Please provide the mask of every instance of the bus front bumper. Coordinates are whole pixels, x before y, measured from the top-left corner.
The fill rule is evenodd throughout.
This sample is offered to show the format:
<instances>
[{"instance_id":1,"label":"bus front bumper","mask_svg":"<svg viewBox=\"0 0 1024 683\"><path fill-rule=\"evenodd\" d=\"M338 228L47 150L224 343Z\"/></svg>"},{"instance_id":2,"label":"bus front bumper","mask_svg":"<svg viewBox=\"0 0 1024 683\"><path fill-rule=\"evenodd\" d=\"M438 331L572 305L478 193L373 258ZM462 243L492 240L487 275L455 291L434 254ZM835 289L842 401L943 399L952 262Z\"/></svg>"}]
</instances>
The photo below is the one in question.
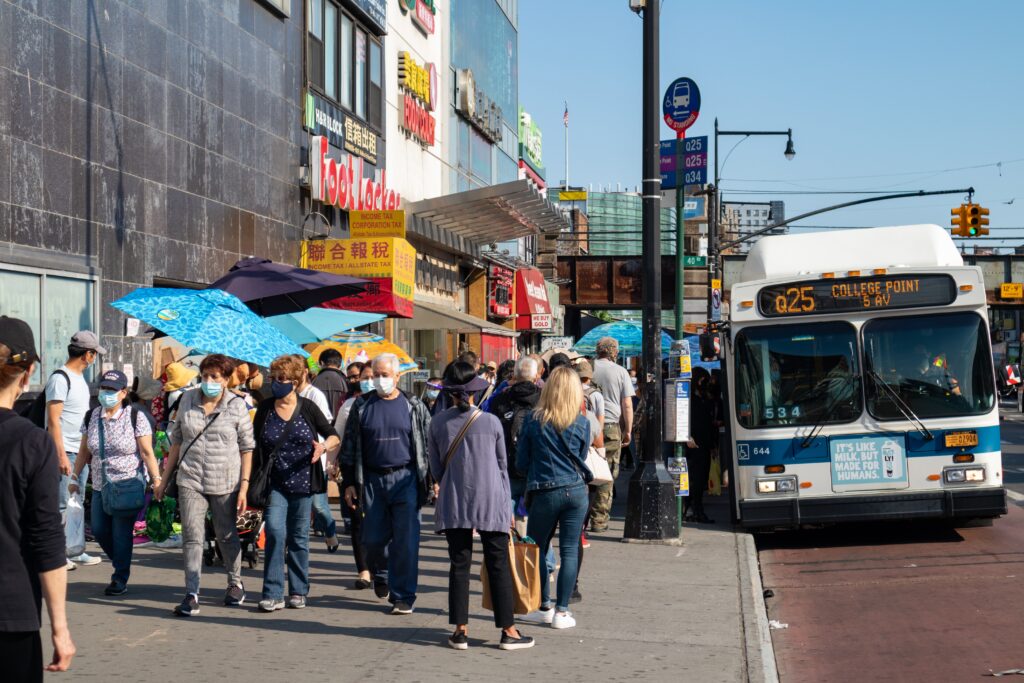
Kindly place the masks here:
<instances>
[{"instance_id":1,"label":"bus front bumper","mask_svg":"<svg viewBox=\"0 0 1024 683\"><path fill-rule=\"evenodd\" d=\"M1007 513L1005 489L1001 488L961 489L895 494L853 495L838 495L826 498L782 498L740 501L741 525L748 528L789 526L894 519L957 518L982 518L999 516Z\"/></svg>"}]
</instances>

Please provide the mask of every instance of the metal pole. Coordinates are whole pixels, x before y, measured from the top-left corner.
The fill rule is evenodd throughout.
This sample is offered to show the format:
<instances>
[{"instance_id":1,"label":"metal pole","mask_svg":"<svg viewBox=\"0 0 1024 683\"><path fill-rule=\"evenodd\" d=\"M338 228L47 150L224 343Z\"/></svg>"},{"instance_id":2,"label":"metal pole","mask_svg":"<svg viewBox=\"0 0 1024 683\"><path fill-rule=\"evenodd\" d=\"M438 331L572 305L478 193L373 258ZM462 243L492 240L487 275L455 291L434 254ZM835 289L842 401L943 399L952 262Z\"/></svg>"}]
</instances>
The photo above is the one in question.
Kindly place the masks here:
<instances>
[{"instance_id":1,"label":"metal pole","mask_svg":"<svg viewBox=\"0 0 1024 683\"><path fill-rule=\"evenodd\" d=\"M676 241L675 318L674 335L677 340L685 338L684 320L685 312L684 308L685 290L685 218L684 214L685 204L684 190L685 186L685 169L684 165L685 143L685 130L677 136L676 163ZM676 496L678 522L681 527L683 520L683 512L682 497ZM674 454L677 459L683 458L685 454L684 445L677 442L674 447Z\"/></svg>"},{"instance_id":2,"label":"metal pole","mask_svg":"<svg viewBox=\"0 0 1024 683\"><path fill-rule=\"evenodd\" d=\"M713 200L709 209L714 209L709 213L708 232L708 271L707 304L706 315L709 325L712 317L712 280L717 278L717 268L720 208L719 197L719 151L718 147L719 127L717 116L714 122L714 155L715 163L713 189Z\"/></svg>"},{"instance_id":3,"label":"metal pole","mask_svg":"<svg viewBox=\"0 0 1024 683\"><path fill-rule=\"evenodd\" d=\"M569 189L569 150L568 127L568 118L566 117L564 122L565 154L565 188L567 192ZM568 113L567 102L565 104L565 109L566 115Z\"/></svg>"},{"instance_id":4,"label":"metal pole","mask_svg":"<svg viewBox=\"0 0 1024 683\"><path fill-rule=\"evenodd\" d=\"M642 347L641 368L645 410L642 420L642 459L630 481L624 535L625 539L678 542L679 534L673 485L663 464L663 430L661 344L661 284L660 208L661 204L659 158L660 95L659 90L659 24L660 0L648 0L643 10L643 139L642 158L643 296Z\"/></svg>"}]
</instances>

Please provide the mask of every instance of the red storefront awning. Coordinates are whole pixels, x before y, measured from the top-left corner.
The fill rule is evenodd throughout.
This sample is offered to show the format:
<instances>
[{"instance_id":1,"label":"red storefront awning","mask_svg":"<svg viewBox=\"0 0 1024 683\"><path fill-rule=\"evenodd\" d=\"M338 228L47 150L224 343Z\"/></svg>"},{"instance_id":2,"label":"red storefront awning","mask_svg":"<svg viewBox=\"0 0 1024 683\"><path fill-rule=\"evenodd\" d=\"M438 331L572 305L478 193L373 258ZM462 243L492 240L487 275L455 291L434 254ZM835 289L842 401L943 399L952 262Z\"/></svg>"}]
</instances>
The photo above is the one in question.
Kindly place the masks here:
<instances>
[{"instance_id":1,"label":"red storefront awning","mask_svg":"<svg viewBox=\"0 0 1024 683\"><path fill-rule=\"evenodd\" d=\"M553 328L553 316L543 276L540 271L534 268L526 268L517 270L515 283L516 295L516 329L523 330L536 330L545 331Z\"/></svg>"}]
</instances>

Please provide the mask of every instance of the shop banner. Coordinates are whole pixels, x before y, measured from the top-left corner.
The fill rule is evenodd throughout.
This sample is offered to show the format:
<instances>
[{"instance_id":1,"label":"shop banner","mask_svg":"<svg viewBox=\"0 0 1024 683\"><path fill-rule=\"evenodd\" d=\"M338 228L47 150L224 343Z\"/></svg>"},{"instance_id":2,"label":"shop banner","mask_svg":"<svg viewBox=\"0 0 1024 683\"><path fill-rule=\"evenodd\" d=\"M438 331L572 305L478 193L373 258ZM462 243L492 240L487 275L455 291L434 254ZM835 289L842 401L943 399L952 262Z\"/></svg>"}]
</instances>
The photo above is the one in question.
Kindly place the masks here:
<instances>
[{"instance_id":1,"label":"shop banner","mask_svg":"<svg viewBox=\"0 0 1024 683\"><path fill-rule=\"evenodd\" d=\"M302 258L303 266L311 269L364 278L371 280L371 285L364 294L345 297L323 305L324 307L369 312L376 312L398 317L412 317L415 283L416 251L405 239L394 237L380 238L362 238L338 239L304 242Z\"/></svg>"},{"instance_id":2,"label":"shop banner","mask_svg":"<svg viewBox=\"0 0 1024 683\"><path fill-rule=\"evenodd\" d=\"M534 268L517 269L516 276L516 328L527 330L550 330L553 324L551 308L544 279L540 271Z\"/></svg>"},{"instance_id":3,"label":"shop banner","mask_svg":"<svg viewBox=\"0 0 1024 683\"><path fill-rule=\"evenodd\" d=\"M349 211L349 225L351 237L364 239L389 237L406 238L406 219L404 210L383 210L381 211Z\"/></svg>"}]
</instances>

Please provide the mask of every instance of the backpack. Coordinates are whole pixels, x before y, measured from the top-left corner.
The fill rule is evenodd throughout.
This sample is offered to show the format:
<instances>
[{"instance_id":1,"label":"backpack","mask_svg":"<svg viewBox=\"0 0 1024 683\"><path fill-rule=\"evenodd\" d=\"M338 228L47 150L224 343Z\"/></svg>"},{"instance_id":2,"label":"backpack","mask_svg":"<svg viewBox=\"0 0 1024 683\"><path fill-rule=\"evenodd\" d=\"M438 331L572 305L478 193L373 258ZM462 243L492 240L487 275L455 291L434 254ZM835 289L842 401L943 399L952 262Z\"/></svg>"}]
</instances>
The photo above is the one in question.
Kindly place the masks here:
<instances>
[{"instance_id":1,"label":"backpack","mask_svg":"<svg viewBox=\"0 0 1024 683\"><path fill-rule=\"evenodd\" d=\"M601 394L599 387L595 386L592 383L584 385L584 398L588 414L589 413L596 413L595 400L591 397L595 394Z\"/></svg>"},{"instance_id":2,"label":"backpack","mask_svg":"<svg viewBox=\"0 0 1024 683\"><path fill-rule=\"evenodd\" d=\"M524 420L533 409L513 402L509 400L496 404L492 403L491 407L493 412L499 420L503 428L507 458L507 467L510 478L519 479L524 479L527 474L519 472L515 465L518 438Z\"/></svg>"},{"instance_id":3,"label":"backpack","mask_svg":"<svg viewBox=\"0 0 1024 683\"><path fill-rule=\"evenodd\" d=\"M36 398L21 411L21 416L29 420L38 427L46 429L47 404L45 386L39 393ZM67 383L70 391L70 378L64 370L58 369L53 372L50 377L54 375L61 375Z\"/></svg>"}]
</instances>

